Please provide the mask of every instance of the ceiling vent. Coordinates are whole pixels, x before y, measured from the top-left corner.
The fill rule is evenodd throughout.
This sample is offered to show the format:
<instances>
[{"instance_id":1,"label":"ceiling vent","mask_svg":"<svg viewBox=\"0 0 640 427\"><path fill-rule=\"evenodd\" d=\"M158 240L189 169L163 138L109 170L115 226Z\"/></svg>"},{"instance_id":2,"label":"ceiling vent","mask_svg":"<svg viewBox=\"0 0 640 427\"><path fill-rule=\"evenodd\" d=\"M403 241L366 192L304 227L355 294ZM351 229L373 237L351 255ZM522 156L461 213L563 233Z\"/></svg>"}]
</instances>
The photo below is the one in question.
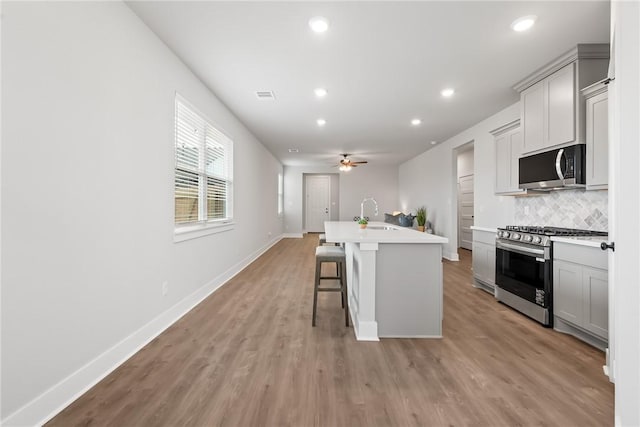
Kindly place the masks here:
<instances>
[{"instance_id":1,"label":"ceiling vent","mask_svg":"<svg viewBox=\"0 0 640 427\"><path fill-rule=\"evenodd\" d=\"M258 99L263 100L275 100L275 95L273 91L256 91L256 95Z\"/></svg>"}]
</instances>

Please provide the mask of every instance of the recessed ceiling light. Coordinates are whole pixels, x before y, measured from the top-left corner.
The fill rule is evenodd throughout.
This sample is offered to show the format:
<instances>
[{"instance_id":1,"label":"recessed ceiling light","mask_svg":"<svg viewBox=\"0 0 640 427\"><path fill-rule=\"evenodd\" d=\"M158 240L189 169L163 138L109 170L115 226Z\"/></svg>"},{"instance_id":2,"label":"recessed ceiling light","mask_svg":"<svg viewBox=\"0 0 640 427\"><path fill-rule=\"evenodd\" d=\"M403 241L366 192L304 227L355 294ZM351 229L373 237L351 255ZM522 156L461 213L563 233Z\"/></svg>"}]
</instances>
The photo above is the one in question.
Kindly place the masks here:
<instances>
[{"instance_id":1,"label":"recessed ceiling light","mask_svg":"<svg viewBox=\"0 0 640 427\"><path fill-rule=\"evenodd\" d=\"M534 24L537 18L535 15L531 15L527 16L524 16L517 19L510 25L512 29L517 32L522 32L527 30L531 28Z\"/></svg>"},{"instance_id":2,"label":"recessed ceiling light","mask_svg":"<svg viewBox=\"0 0 640 427\"><path fill-rule=\"evenodd\" d=\"M446 88L441 91L441 95L444 97L452 97L455 92L455 90L451 88Z\"/></svg>"},{"instance_id":3,"label":"recessed ceiling light","mask_svg":"<svg viewBox=\"0 0 640 427\"><path fill-rule=\"evenodd\" d=\"M321 118L320 119L316 119L318 120L316 121L318 126L324 126L326 124L326 120Z\"/></svg>"},{"instance_id":4,"label":"recessed ceiling light","mask_svg":"<svg viewBox=\"0 0 640 427\"><path fill-rule=\"evenodd\" d=\"M328 91L326 89L322 88L317 88L313 90L315 91L314 92L317 97L321 98L327 95Z\"/></svg>"},{"instance_id":5,"label":"recessed ceiling light","mask_svg":"<svg viewBox=\"0 0 640 427\"><path fill-rule=\"evenodd\" d=\"M417 119L412 119L411 122L412 125L416 126L421 124L421 120L416 118Z\"/></svg>"},{"instance_id":6,"label":"recessed ceiling light","mask_svg":"<svg viewBox=\"0 0 640 427\"><path fill-rule=\"evenodd\" d=\"M322 33L327 31L328 29L328 22L326 18L319 16L315 17L314 17L309 20L309 25L312 30L317 33Z\"/></svg>"},{"instance_id":7,"label":"recessed ceiling light","mask_svg":"<svg viewBox=\"0 0 640 427\"><path fill-rule=\"evenodd\" d=\"M297 148L289 148L288 151L290 153L298 153L299 151L299 149Z\"/></svg>"},{"instance_id":8,"label":"recessed ceiling light","mask_svg":"<svg viewBox=\"0 0 640 427\"><path fill-rule=\"evenodd\" d=\"M431 145L435 145L438 143L435 141L431 141Z\"/></svg>"}]
</instances>

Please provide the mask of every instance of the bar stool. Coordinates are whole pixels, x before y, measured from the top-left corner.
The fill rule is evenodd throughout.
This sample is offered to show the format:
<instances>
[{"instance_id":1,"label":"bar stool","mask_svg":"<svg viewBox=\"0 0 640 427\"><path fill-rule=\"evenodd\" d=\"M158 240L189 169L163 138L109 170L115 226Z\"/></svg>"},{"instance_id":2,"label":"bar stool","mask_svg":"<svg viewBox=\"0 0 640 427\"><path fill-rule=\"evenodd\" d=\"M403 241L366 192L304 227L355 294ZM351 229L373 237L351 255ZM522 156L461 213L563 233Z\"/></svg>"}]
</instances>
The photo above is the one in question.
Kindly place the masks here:
<instances>
[{"instance_id":1,"label":"bar stool","mask_svg":"<svg viewBox=\"0 0 640 427\"><path fill-rule=\"evenodd\" d=\"M317 300L318 292L341 292L342 306L345 311L345 325L349 327L349 317L347 292L346 271L346 258L344 248L335 246L318 246L316 249L316 264L314 288L313 314L312 321L312 327L316 325ZM326 262L337 263L338 273L336 276L321 276L321 270L322 264ZM340 287L320 287L321 280L340 280Z\"/></svg>"},{"instance_id":2,"label":"bar stool","mask_svg":"<svg viewBox=\"0 0 640 427\"><path fill-rule=\"evenodd\" d=\"M321 246L327 243L326 238L326 234L319 234L319 246ZM336 245L336 243L331 243L331 245ZM339 244L337 244L341 246L343 245Z\"/></svg>"},{"instance_id":3,"label":"bar stool","mask_svg":"<svg viewBox=\"0 0 640 427\"><path fill-rule=\"evenodd\" d=\"M327 243L326 240L326 234L319 234L319 246L322 246ZM339 276L339 265L340 264L336 263L336 276ZM331 245L335 246L336 245L335 243L331 243ZM341 244L338 245L342 246Z\"/></svg>"}]
</instances>

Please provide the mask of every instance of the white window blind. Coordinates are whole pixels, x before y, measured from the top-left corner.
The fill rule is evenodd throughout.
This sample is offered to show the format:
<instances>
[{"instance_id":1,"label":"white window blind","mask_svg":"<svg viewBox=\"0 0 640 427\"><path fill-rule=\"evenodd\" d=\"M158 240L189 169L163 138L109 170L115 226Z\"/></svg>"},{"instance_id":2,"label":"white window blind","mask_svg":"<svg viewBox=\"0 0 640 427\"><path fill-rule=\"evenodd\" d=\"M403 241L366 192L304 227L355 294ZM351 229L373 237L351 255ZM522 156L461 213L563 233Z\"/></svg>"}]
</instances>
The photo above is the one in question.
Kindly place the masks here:
<instances>
[{"instance_id":1,"label":"white window blind","mask_svg":"<svg viewBox=\"0 0 640 427\"><path fill-rule=\"evenodd\" d=\"M214 221L228 221L232 220L233 160L233 142L225 135L216 129L198 112L183 99L177 95L175 107L175 224L179 225L192 223Z\"/></svg>"}]
</instances>

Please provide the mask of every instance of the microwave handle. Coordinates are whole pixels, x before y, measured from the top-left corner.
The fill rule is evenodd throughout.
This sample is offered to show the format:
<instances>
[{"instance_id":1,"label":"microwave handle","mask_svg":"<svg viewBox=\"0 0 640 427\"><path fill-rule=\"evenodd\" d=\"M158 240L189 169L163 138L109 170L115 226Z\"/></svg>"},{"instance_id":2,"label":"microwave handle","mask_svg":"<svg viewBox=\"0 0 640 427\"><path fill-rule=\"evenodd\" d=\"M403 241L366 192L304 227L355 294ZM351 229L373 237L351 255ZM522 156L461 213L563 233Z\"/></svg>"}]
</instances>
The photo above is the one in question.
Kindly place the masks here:
<instances>
[{"instance_id":1,"label":"microwave handle","mask_svg":"<svg viewBox=\"0 0 640 427\"><path fill-rule=\"evenodd\" d=\"M556 160L555 162L555 166L558 178L561 180L564 180L564 175L561 169L561 160L564 153L564 149L560 149L557 154Z\"/></svg>"}]
</instances>

